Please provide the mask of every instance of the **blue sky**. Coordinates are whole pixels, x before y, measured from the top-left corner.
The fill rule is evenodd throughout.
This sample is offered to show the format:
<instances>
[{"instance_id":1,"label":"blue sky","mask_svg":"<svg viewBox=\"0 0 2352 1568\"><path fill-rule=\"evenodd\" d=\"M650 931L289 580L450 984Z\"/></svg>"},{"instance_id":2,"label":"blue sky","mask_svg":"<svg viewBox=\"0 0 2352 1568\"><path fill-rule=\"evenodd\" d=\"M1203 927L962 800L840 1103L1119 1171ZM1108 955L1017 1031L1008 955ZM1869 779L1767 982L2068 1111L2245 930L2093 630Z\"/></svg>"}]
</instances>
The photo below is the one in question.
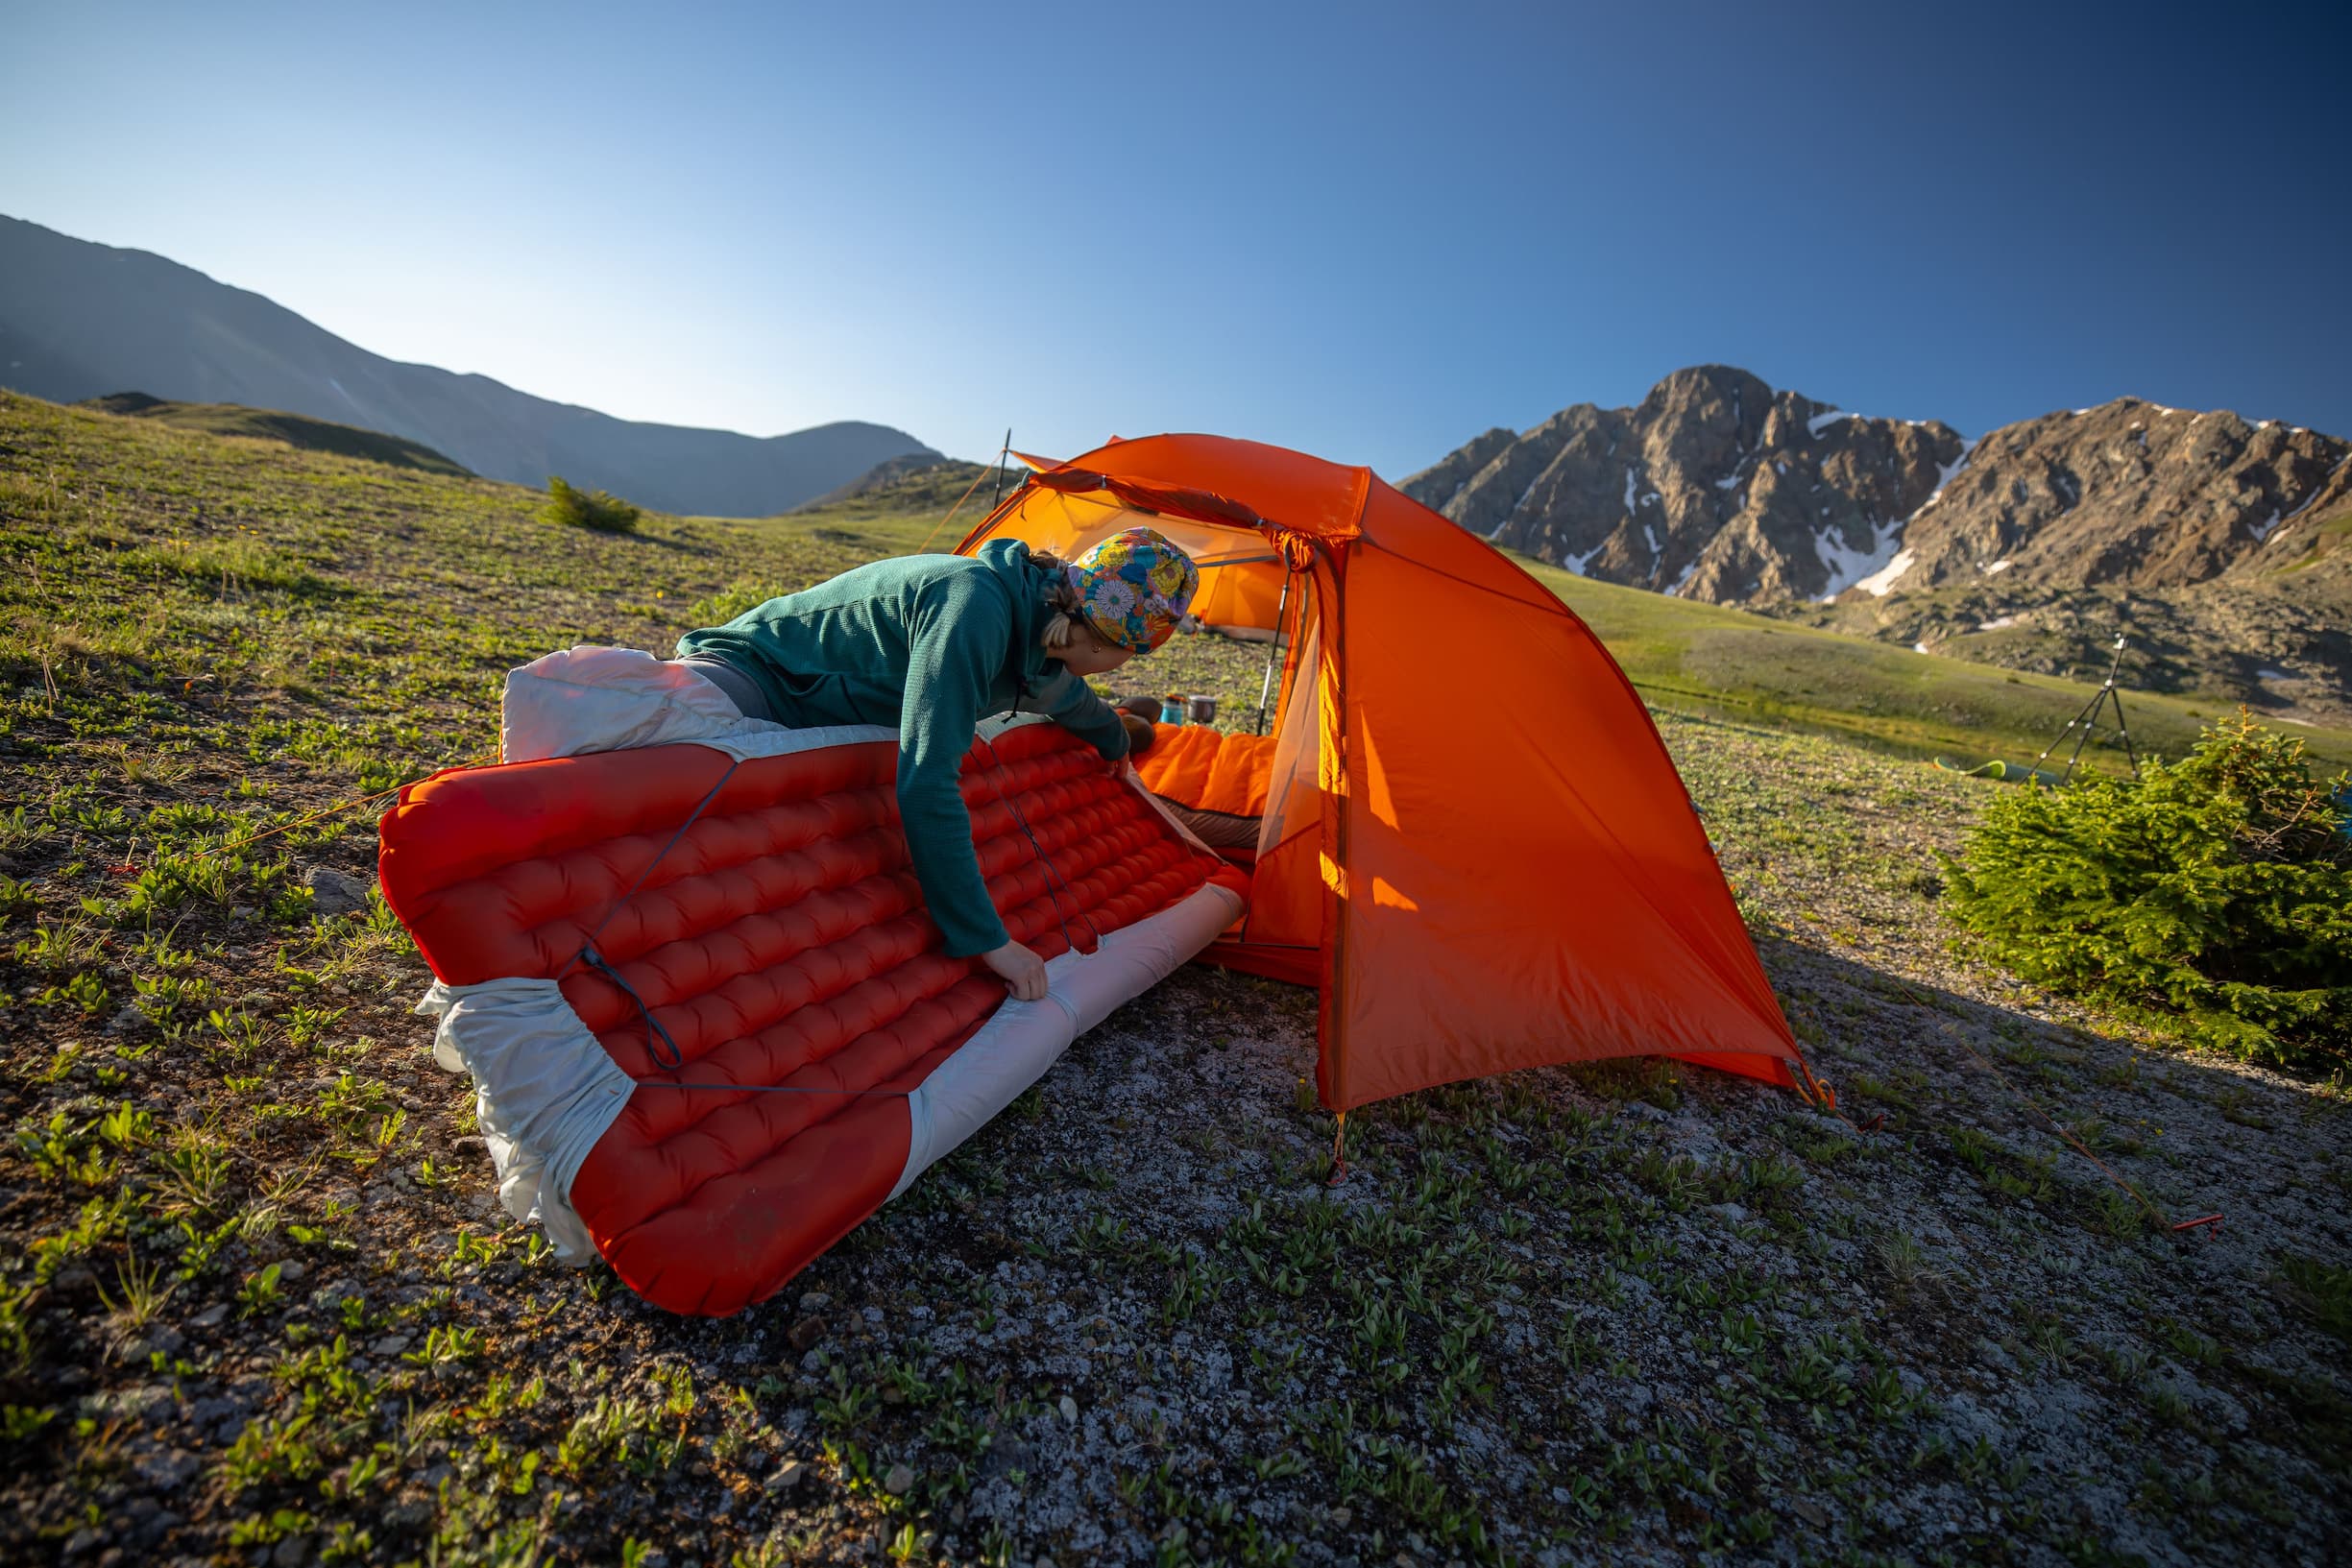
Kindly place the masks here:
<instances>
[{"instance_id":1,"label":"blue sky","mask_svg":"<svg viewBox=\"0 0 2352 1568\"><path fill-rule=\"evenodd\" d=\"M1805 5L1157 7L50 5L0 0L0 210L77 236L156 252L270 297L364 347L635 418L775 433L844 417L890 422L955 455L991 455L1006 424L1019 446L1062 456L1112 435L1192 428L1266 439L1401 476L1494 423L1525 428L1570 402L1630 403L1675 367L1719 360L1850 409L1950 422L1964 431L2127 394L2352 433L2352 202L2345 201L2347 8Z\"/></svg>"}]
</instances>

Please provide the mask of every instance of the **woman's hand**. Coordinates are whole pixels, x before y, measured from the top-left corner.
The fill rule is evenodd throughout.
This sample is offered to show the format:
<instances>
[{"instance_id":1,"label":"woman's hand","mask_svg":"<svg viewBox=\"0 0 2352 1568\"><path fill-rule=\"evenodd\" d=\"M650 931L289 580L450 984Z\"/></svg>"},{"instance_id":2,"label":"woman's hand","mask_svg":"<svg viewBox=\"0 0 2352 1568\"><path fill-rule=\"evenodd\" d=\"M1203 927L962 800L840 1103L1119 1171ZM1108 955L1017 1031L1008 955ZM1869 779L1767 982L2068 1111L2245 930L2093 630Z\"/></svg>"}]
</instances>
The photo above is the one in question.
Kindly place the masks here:
<instances>
[{"instance_id":1,"label":"woman's hand","mask_svg":"<svg viewBox=\"0 0 2352 1568\"><path fill-rule=\"evenodd\" d=\"M1016 939L981 955L987 967L1006 981L1014 1000L1032 1001L1044 999L1049 986L1045 965L1035 953Z\"/></svg>"}]
</instances>

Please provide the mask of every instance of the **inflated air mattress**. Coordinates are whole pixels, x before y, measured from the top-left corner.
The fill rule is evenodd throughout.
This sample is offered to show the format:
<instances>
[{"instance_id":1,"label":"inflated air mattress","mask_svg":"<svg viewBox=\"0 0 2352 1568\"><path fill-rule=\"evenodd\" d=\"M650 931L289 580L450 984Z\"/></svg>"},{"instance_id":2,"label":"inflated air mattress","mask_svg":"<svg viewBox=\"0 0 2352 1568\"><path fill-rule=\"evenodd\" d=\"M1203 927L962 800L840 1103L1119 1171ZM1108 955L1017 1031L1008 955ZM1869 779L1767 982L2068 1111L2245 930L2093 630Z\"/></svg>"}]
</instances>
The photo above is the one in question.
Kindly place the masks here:
<instances>
[{"instance_id":1,"label":"inflated air mattress","mask_svg":"<svg viewBox=\"0 0 2352 1568\"><path fill-rule=\"evenodd\" d=\"M975 743L962 778L981 866L1009 931L1048 959L1049 998L1023 1004L976 960L949 957L925 911L895 812L895 741L863 737L750 756L783 742L653 744L447 773L407 788L382 822L381 885L437 979L419 1010L438 1013L442 1065L469 1069L507 1208L539 1219L567 1257L599 1254L645 1299L677 1313L727 1315L768 1295L1035 1080L1073 1038L1196 953L1242 912L1245 882L1076 738L1049 724L1026 724ZM643 738L676 731L676 712L709 694L670 692ZM580 692L552 680L540 688L570 702Z\"/></svg>"}]
</instances>

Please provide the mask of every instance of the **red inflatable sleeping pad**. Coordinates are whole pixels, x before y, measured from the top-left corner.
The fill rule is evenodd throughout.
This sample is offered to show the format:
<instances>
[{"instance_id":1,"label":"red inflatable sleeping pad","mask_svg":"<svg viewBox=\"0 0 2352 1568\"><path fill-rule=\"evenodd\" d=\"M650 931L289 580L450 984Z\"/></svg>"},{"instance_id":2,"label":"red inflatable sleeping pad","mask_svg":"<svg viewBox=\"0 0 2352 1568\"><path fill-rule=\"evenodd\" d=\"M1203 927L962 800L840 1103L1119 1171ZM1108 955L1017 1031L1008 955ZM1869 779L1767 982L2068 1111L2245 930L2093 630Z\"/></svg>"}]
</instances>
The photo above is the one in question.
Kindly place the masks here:
<instances>
[{"instance_id":1,"label":"red inflatable sleeping pad","mask_svg":"<svg viewBox=\"0 0 2352 1568\"><path fill-rule=\"evenodd\" d=\"M975 1033L1007 993L977 960L945 956L910 869L895 805L896 744L877 740L742 762L666 855L663 848L729 768L723 754L690 743L446 773L406 788L380 823L383 892L437 977L453 987L507 977L560 977L561 994L630 1077L881 1092L857 1095L639 1088L579 1170L570 1198L606 1260L644 1298L677 1313L727 1314L765 1297L878 1207L898 1181L910 1150L907 1093ZM1185 844L1133 788L1106 775L1093 751L1055 725L1020 726L966 757L962 784L982 870L1008 930L1046 958L1159 912L1214 878L1239 889L1239 874ZM600 921L594 945L666 1028L686 1065L666 1073L650 1053L645 1013L618 985L572 958Z\"/></svg>"}]
</instances>

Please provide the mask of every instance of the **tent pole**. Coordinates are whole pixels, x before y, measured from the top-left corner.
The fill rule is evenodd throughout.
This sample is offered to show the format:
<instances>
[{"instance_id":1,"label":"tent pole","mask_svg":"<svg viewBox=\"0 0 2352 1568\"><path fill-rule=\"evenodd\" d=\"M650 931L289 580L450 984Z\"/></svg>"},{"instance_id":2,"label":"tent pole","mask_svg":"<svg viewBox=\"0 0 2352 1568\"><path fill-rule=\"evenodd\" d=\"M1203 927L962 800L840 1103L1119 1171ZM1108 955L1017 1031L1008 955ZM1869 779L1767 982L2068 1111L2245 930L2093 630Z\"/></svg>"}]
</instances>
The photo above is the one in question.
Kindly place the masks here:
<instances>
[{"instance_id":1,"label":"tent pole","mask_svg":"<svg viewBox=\"0 0 2352 1568\"><path fill-rule=\"evenodd\" d=\"M1278 607L1274 635L1261 687L1261 696L1255 722L1255 734L1266 734L1269 705L1271 701L1274 675L1283 649L1282 639L1293 574L1286 571L1282 592Z\"/></svg>"},{"instance_id":2,"label":"tent pole","mask_svg":"<svg viewBox=\"0 0 2352 1568\"><path fill-rule=\"evenodd\" d=\"M992 494L991 512L1001 500L1002 484L1008 456L1010 432L1008 426L1000 455L1000 462Z\"/></svg>"}]
</instances>

